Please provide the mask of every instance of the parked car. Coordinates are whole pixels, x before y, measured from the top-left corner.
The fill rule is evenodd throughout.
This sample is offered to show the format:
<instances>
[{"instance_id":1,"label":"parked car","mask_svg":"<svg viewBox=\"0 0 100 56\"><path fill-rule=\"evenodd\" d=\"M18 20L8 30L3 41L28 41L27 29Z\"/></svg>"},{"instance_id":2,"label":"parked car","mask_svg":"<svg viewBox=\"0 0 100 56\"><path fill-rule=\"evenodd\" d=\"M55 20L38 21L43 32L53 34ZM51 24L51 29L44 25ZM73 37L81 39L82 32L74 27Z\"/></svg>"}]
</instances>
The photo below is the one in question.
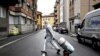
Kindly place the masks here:
<instances>
[{"instance_id":1,"label":"parked car","mask_svg":"<svg viewBox=\"0 0 100 56\"><path fill-rule=\"evenodd\" d=\"M68 33L68 30L66 26L66 22L63 22L59 24L58 32L61 33Z\"/></svg>"},{"instance_id":2,"label":"parked car","mask_svg":"<svg viewBox=\"0 0 100 56\"><path fill-rule=\"evenodd\" d=\"M68 33L68 29L64 27L60 27L59 29L59 33Z\"/></svg>"},{"instance_id":3,"label":"parked car","mask_svg":"<svg viewBox=\"0 0 100 56\"><path fill-rule=\"evenodd\" d=\"M84 18L84 19L81 24L77 26L78 28L77 38L79 43L82 43L87 42L91 44L93 48L95 48L99 46L100 46L100 7L99 9L91 11L92 12L87 13L85 17Z\"/></svg>"},{"instance_id":4,"label":"parked car","mask_svg":"<svg viewBox=\"0 0 100 56\"><path fill-rule=\"evenodd\" d=\"M58 27L53 27L53 30L57 32L58 32Z\"/></svg>"}]
</instances>

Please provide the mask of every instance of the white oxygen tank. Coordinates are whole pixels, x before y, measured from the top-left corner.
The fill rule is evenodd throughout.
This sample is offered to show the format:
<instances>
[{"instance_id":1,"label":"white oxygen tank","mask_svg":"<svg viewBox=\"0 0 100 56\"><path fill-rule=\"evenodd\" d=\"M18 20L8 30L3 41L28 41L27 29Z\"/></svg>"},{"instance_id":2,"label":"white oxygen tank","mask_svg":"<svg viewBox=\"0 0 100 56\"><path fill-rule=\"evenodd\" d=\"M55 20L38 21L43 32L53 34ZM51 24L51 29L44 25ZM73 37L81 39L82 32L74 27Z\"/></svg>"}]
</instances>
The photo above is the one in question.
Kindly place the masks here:
<instances>
[{"instance_id":1,"label":"white oxygen tank","mask_svg":"<svg viewBox=\"0 0 100 56\"><path fill-rule=\"evenodd\" d=\"M70 54L75 50L73 46L67 41L62 37L58 40L58 43L66 52Z\"/></svg>"}]
</instances>

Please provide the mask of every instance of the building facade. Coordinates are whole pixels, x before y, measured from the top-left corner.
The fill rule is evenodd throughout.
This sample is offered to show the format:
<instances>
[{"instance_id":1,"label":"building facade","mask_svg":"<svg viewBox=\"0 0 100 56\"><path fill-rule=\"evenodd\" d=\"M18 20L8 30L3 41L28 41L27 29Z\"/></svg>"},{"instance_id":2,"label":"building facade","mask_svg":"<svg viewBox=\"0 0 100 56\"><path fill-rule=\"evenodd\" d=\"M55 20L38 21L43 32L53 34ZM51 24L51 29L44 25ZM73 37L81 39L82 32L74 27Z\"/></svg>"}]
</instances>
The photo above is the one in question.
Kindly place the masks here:
<instances>
[{"instance_id":1,"label":"building facade","mask_svg":"<svg viewBox=\"0 0 100 56\"><path fill-rule=\"evenodd\" d=\"M10 4L8 0L6 2L4 1L3 5L4 3L3 7L1 2L0 5L1 5L0 8L1 12L2 10L1 14L2 12L1 17L6 19L0 19L0 28L1 26L2 30L0 33L6 36L7 35L9 35L11 31L13 28L13 27L17 27L19 32L19 33L23 33L21 34L33 31L34 26L33 22L34 24L34 19L36 18L32 15L36 14L34 11L36 11L37 2L33 2L36 0L18 0L18 3L17 1L16 3L17 0L10 0L11 3ZM1 23L4 23L3 26ZM32 13L34 12L34 14Z\"/></svg>"},{"instance_id":2,"label":"building facade","mask_svg":"<svg viewBox=\"0 0 100 56\"><path fill-rule=\"evenodd\" d=\"M42 29L42 13L38 11L37 12L37 20L36 18L37 22L36 20L36 26L38 29Z\"/></svg>"},{"instance_id":3,"label":"building facade","mask_svg":"<svg viewBox=\"0 0 100 56\"><path fill-rule=\"evenodd\" d=\"M54 12L55 24L54 22L55 26L57 26L58 27L60 23L60 0L56 0L54 7Z\"/></svg>"},{"instance_id":4,"label":"building facade","mask_svg":"<svg viewBox=\"0 0 100 56\"><path fill-rule=\"evenodd\" d=\"M8 34L8 10L9 12L8 8L9 6L13 6L19 3L19 1L17 0L9 0L11 1L7 0L6 1L4 0L0 0L0 38L1 40L2 36L7 36Z\"/></svg>"},{"instance_id":5,"label":"building facade","mask_svg":"<svg viewBox=\"0 0 100 56\"><path fill-rule=\"evenodd\" d=\"M60 0L60 23L64 21L63 18L63 9L64 11L63 6L64 8L63 3L64 3L63 0Z\"/></svg>"},{"instance_id":6,"label":"building facade","mask_svg":"<svg viewBox=\"0 0 100 56\"><path fill-rule=\"evenodd\" d=\"M81 0L71 0L69 1L70 5L69 3L70 7L69 6L70 9L69 10L70 14L69 12L70 16L70 19L69 17L70 23L70 30L71 32L75 32L76 28L75 30L75 25L76 25L82 22L83 19L86 13L98 8L100 8L99 4L100 6L100 0L83 0L85 1Z\"/></svg>"},{"instance_id":7,"label":"building facade","mask_svg":"<svg viewBox=\"0 0 100 56\"><path fill-rule=\"evenodd\" d=\"M35 19L37 19L37 1L39 0L32 0L33 2L33 11L32 9L33 17ZM35 21L36 22L34 19L33 25L35 26L36 25ZM34 27L33 27L34 29L36 28Z\"/></svg>"},{"instance_id":8,"label":"building facade","mask_svg":"<svg viewBox=\"0 0 100 56\"><path fill-rule=\"evenodd\" d=\"M56 0L56 2L54 8L55 18L56 18L58 19L54 21L58 22L56 23L58 26L59 28L61 24L62 24L66 25L63 27L66 27L69 31L69 0ZM57 12L58 12L58 13L57 14Z\"/></svg>"},{"instance_id":9,"label":"building facade","mask_svg":"<svg viewBox=\"0 0 100 56\"><path fill-rule=\"evenodd\" d=\"M28 0L20 0L20 3L15 5L16 6L10 6L9 9L9 34L10 32L15 25L19 30L20 33L26 33L28 31L32 31L33 25L32 24L33 20L32 22L33 18L32 17L32 12L31 8L32 4L32 1ZM29 30L29 28L30 28L30 29Z\"/></svg>"},{"instance_id":10,"label":"building facade","mask_svg":"<svg viewBox=\"0 0 100 56\"><path fill-rule=\"evenodd\" d=\"M42 28L44 28L45 22L46 21L48 21L52 27L56 24L54 24L55 22L54 13L52 13L49 15L42 16Z\"/></svg>"},{"instance_id":11,"label":"building facade","mask_svg":"<svg viewBox=\"0 0 100 56\"><path fill-rule=\"evenodd\" d=\"M61 26L61 24L63 24L66 26L63 26L69 30L69 0L60 0L60 21L59 21Z\"/></svg>"},{"instance_id":12,"label":"building facade","mask_svg":"<svg viewBox=\"0 0 100 56\"><path fill-rule=\"evenodd\" d=\"M69 1L71 0L63 0L63 22L65 23L66 27L68 30L69 32Z\"/></svg>"}]
</instances>

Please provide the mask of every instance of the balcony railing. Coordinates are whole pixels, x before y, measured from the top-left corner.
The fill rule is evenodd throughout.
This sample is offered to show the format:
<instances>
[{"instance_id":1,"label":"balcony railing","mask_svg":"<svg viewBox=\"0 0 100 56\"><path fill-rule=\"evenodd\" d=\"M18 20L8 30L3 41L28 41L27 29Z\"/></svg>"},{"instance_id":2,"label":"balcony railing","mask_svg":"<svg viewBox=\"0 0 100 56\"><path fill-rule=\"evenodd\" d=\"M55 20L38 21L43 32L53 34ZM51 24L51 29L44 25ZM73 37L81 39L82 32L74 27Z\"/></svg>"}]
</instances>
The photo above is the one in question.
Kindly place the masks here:
<instances>
[{"instance_id":1,"label":"balcony railing","mask_svg":"<svg viewBox=\"0 0 100 56\"><path fill-rule=\"evenodd\" d=\"M54 9L54 12L57 12L57 9Z\"/></svg>"},{"instance_id":2,"label":"balcony railing","mask_svg":"<svg viewBox=\"0 0 100 56\"><path fill-rule=\"evenodd\" d=\"M7 6L11 6L16 4L19 3L19 0L0 0L0 5Z\"/></svg>"}]
</instances>

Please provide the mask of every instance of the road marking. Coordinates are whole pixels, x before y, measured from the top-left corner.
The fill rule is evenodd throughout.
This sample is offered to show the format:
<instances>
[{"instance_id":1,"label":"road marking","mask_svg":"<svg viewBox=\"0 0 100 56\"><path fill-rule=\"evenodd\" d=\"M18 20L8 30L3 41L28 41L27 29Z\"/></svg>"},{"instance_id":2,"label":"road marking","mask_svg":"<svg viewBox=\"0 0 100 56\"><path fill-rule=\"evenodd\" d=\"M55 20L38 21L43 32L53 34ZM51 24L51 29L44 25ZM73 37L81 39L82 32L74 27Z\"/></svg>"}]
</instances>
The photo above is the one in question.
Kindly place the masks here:
<instances>
[{"instance_id":1,"label":"road marking","mask_svg":"<svg viewBox=\"0 0 100 56\"><path fill-rule=\"evenodd\" d=\"M5 47L6 46L7 46L16 42L20 40L25 38L26 37L32 35L30 34L28 35L27 35L23 37L10 42L8 42L8 43L1 46L0 45L0 49Z\"/></svg>"}]
</instances>

